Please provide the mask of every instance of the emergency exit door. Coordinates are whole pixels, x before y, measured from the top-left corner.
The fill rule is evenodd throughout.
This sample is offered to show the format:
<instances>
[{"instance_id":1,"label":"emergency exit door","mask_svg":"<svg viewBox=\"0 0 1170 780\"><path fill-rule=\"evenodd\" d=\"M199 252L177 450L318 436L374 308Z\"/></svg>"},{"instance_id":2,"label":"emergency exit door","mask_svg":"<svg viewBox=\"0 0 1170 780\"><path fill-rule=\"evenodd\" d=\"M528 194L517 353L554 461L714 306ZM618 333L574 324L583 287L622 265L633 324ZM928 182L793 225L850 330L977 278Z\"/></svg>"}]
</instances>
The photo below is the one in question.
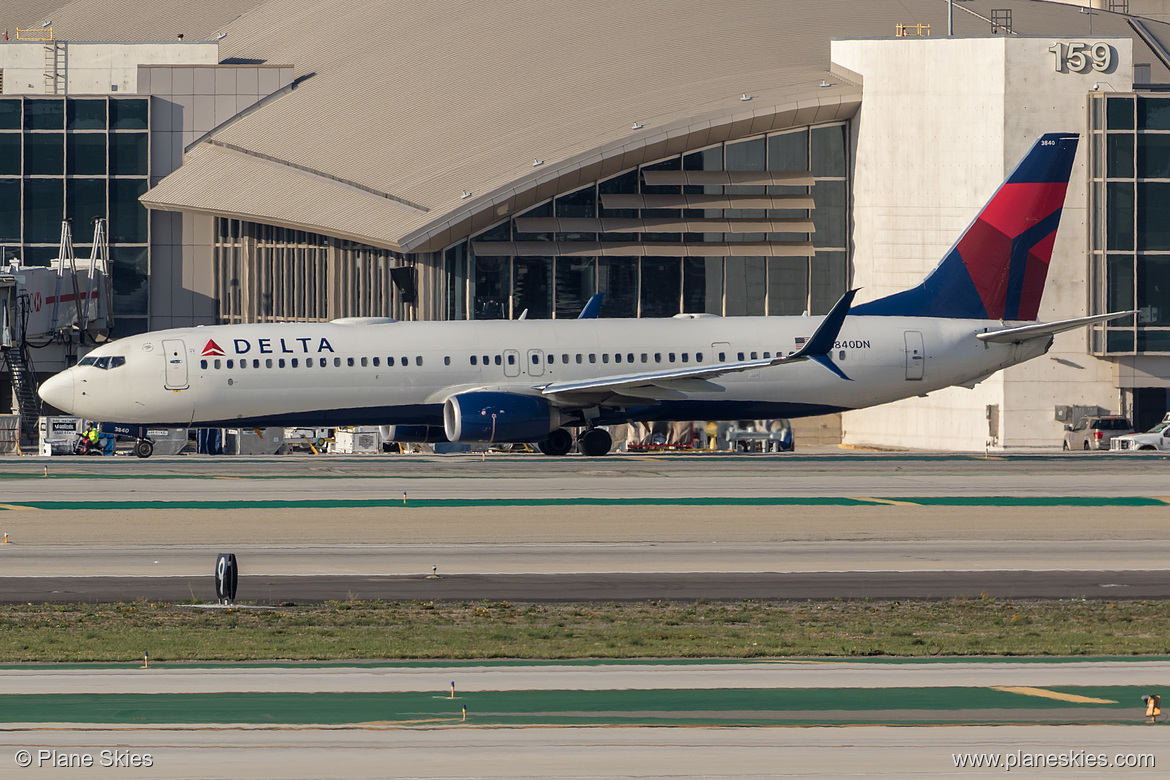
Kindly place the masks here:
<instances>
[{"instance_id":1,"label":"emergency exit door","mask_svg":"<svg viewBox=\"0 0 1170 780\"><path fill-rule=\"evenodd\" d=\"M906 380L922 380L924 376L924 368L925 358L923 338L921 331L905 331L906 362Z\"/></svg>"},{"instance_id":2,"label":"emergency exit door","mask_svg":"<svg viewBox=\"0 0 1170 780\"><path fill-rule=\"evenodd\" d=\"M177 339L162 341L166 363L165 372L165 388L173 390L187 389L188 385L188 371L184 341Z\"/></svg>"}]
</instances>

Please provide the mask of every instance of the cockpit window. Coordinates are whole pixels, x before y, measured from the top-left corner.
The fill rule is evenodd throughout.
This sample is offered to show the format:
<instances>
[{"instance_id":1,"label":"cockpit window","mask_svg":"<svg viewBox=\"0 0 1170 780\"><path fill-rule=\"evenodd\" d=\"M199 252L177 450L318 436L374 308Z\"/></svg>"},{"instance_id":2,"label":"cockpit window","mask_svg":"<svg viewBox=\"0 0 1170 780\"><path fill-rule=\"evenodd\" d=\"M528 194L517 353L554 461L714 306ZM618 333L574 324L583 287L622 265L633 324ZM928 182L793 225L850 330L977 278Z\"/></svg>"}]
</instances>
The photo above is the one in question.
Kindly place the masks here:
<instances>
[{"instance_id":1,"label":"cockpit window","mask_svg":"<svg viewBox=\"0 0 1170 780\"><path fill-rule=\"evenodd\" d=\"M112 356L110 359L109 368L112 369L117 368L125 364L125 356Z\"/></svg>"},{"instance_id":2,"label":"cockpit window","mask_svg":"<svg viewBox=\"0 0 1170 780\"><path fill-rule=\"evenodd\" d=\"M83 366L92 365L96 362L97 358L91 357L85 357L80 360L78 364L79 366Z\"/></svg>"},{"instance_id":3,"label":"cockpit window","mask_svg":"<svg viewBox=\"0 0 1170 780\"><path fill-rule=\"evenodd\" d=\"M101 357L96 360L95 365L98 368L104 370L108 369L109 365L110 357Z\"/></svg>"}]
</instances>

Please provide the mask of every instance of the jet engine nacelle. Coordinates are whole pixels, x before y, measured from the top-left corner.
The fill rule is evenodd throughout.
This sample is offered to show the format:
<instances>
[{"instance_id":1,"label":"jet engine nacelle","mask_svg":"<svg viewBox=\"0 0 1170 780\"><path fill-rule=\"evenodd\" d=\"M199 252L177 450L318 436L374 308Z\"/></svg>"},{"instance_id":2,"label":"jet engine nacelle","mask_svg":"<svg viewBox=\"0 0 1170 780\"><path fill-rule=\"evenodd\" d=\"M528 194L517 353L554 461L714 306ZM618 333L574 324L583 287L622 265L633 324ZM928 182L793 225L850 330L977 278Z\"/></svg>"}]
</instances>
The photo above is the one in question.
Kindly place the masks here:
<instances>
[{"instance_id":1,"label":"jet engine nacelle","mask_svg":"<svg viewBox=\"0 0 1170 780\"><path fill-rule=\"evenodd\" d=\"M386 441L405 443L425 443L444 442L448 441L442 426L413 425L392 425L385 426L384 437Z\"/></svg>"},{"instance_id":2,"label":"jet engine nacelle","mask_svg":"<svg viewBox=\"0 0 1170 780\"><path fill-rule=\"evenodd\" d=\"M447 438L452 442L473 443L526 442L543 440L563 425L563 415L542 397L516 394L484 391L463 393L450 397L444 404L444 427Z\"/></svg>"}]
</instances>

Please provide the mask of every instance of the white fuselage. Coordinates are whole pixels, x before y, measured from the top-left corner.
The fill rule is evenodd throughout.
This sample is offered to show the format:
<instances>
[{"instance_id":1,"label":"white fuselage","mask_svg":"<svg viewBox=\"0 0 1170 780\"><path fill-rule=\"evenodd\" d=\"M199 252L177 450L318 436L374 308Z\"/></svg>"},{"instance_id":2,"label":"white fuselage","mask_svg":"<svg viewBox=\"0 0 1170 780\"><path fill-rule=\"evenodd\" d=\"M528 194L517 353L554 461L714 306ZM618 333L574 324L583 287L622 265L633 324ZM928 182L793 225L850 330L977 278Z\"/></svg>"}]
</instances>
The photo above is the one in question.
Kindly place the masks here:
<instances>
[{"instance_id":1,"label":"white fuselage","mask_svg":"<svg viewBox=\"0 0 1170 780\"><path fill-rule=\"evenodd\" d=\"M155 425L296 425L411 424L442 425L442 404L454 394L477 389L534 394L550 383L790 355L817 329L822 317L691 318L518 321L280 323L174 329L120 339L93 350L84 362L46 381L41 396L62 410L94 420ZM846 317L830 356L849 381L810 361L725 374L694 391L675 392L670 399L636 404L600 401L589 418L592 422L663 419L750 419L803 416L876 405L975 380L1046 352L1048 342L1042 339L1017 344L983 343L975 334L1004 327L1001 321L866 316ZM102 357L124 357L123 365L100 368Z\"/></svg>"}]
</instances>

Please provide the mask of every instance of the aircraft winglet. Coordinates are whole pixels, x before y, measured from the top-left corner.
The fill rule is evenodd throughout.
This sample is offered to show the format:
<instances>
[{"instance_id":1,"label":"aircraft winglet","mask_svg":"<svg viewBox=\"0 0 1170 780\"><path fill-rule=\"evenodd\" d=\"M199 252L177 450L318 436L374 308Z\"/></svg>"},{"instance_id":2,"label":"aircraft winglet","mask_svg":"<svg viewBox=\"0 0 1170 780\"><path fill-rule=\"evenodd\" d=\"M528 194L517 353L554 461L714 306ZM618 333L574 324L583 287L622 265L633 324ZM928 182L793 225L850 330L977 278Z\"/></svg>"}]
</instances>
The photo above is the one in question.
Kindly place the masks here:
<instances>
[{"instance_id":1,"label":"aircraft winglet","mask_svg":"<svg viewBox=\"0 0 1170 780\"><path fill-rule=\"evenodd\" d=\"M832 308L821 324L801 349L783 360L788 361L803 359L810 359L822 366L843 379L851 381L838 366L832 362L830 355L858 289L854 289L846 292Z\"/></svg>"},{"instance_id":2,"label":"aircraft winglet","mask_svg":"<svg viewBox=\"0 0 1170 780\"><path fill-rule=\"evenodd\" d=\"M592 295L579 314L578 319L596 319L599 315L606 292L599 292Z\"/></svg>"}]
</instances>

